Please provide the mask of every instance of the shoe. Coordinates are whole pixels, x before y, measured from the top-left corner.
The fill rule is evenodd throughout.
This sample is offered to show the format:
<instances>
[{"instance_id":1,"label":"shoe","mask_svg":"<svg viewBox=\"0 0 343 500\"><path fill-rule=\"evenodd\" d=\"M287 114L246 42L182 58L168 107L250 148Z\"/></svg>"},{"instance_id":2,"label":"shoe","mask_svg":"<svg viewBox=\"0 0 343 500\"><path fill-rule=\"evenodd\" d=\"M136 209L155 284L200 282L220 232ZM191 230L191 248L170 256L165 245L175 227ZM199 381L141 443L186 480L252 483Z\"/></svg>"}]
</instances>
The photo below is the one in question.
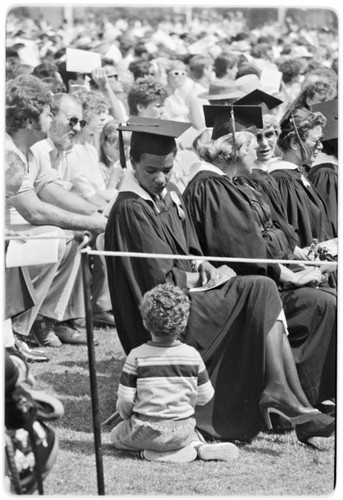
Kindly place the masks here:
<instances>
[{"instance_id":1,"label":"shoe","mask_svg":"<svg viewBox=\"0 0 343 500\"><path fill-rule=\"evenodd\" d=\"M76 318L68 320L69 325L76 329L82 329L86 328L86 319L82 317L78 318Z\"/></svg>"},{"instance_id":2,"label":"shoe","mask_svg":"<svg viewBox=\"0 0 343 500\"><path fill-rule=\"evenodd\" d=\"M101 327L106 327L106 326L115 328L115 321L112 312L108 311L107 312L103 312L94 314L93 317L93 322L94 326Z\"/></svg>"},{"instance_id":3,"label":"shoe","mask_svg":"<svg viewBox=\"0 0 343 500\"><path fill-rule=\"evenodd\" d=\"M20 353L27 363L41 362L45 362L49 361L49 358L45 355L44 351L37 349L32 349L24 342L20 341L17 339L15 339L15 346L18 352Z\"/></svg>"},{"instance_id":4,"label":"shoe","mask_svg":"<svg viewBox=\"0 0 343 500\"><path fill-rule=\"evenodd\" d=\"M166 462L183 463L190 462L196 459L197 455L197 452L194 447L190 446L186 446L178 450L166 451L145 450L141 452L140 456L145 459L149 461L158 462Z\"/></svg>"},{"instance_id":5,"label":"shoe","mask_svg":"<svg viewBox=\"0 0 343 500\"><path fill-rule=\"evenodd\" d=\"M55 333L59 340L63 343L71 344L76 345L87 345L87 338L85 334L70 326L69 321L61 322L55 324Z\"/></svg>"},{"instance_id":6,"label":"shoe","mask_svg":"<svg viewBox=\"0 0 343 500\"><path fill-rule=\"evenodd\" d=\"M30 389L26 389L27 391L32 397L36 403L36 407L37 413L36 415L38 420L43 421L49 421L56 420L60 418L64 415L64 407L60 400L41 391L34 390Z\"/></svg>"},{"instance_id":7,"label":"shoe","mask_svg":"<svg viewBox=\"0 0 343 500\"><path fill-rule=\"evenodd\" d=\"M54 330L54 326L55 322L51 319L43 316L38 315L32 327L30 332L35 340L37 341L38 345L46 347L61 347L62 344L58 337L55 334Z\"/></svg>"},{"instance_id":8,"label":"shoe","mask_svg":"<svg viewBox=\"0 0 343 500\"><path fill-rule=\"evenodd\" d=\"M197 456L203 460L214 460L231 461L237 458L239 454L239 449L232 443L226 443L216 443L204 444L197 448Z\"/></svg>"},{"instance_id":9,"label":"shoe","mask_svg":"<svg viewBox=\"0 0 343 500\"><path fill-rule=\"evenodd\" d=\"M31 494L38 490L38 483L36 471L36 458L34 454L31 442L27 430L20 428L9 433L14 457L14 466L18 474L18 478L21 490L19 494ZM47 476L56 461L58 449L58 439L53 429L41 422L36 421L33 425L38 461L41 471L42 481Z\"/></svg>"},{"instance_id":10,"label":"shoe","mask_svg":"<svg viewBox=\"0 0 343 500\"><path fill-rule=\"evenodd\" d=\"M336 413L336 405L334 401L328 400L326 400L322 402L317 406L319 411L322 413L335 417Z\"/></svg>"},{"instance_id":11,"label":"shoe","mask_svg":"<svg viewBox=\"0 0 343 500\"><path fill-rule=\"evenodd\" d=\"M263 392L260 399L259 406L266 425L268 430L272 430L272 426L270 418L269 413L276 413L282 416L293 424L299 424L307 422L313 419L314 416L320 413L317 409L310 407L305 407L299 404L298 406L288 405L276 399L272 396L265 392Z\"/></svg>"},{"instance_id":12,"label":"shoe","mask_svg":"<svg viewBox=\"0 0 343 500\"><path fill-rule=\"evenodd\" d=\"M327 438L333 435L335 431L335 418L331 416L320 413L316 416L309 422L298 425L295 426L296 435L299 441L313 448L319 449L319 447L315 445L314 438L319 437L323 437Z\"/></svg>"}]
</instances>

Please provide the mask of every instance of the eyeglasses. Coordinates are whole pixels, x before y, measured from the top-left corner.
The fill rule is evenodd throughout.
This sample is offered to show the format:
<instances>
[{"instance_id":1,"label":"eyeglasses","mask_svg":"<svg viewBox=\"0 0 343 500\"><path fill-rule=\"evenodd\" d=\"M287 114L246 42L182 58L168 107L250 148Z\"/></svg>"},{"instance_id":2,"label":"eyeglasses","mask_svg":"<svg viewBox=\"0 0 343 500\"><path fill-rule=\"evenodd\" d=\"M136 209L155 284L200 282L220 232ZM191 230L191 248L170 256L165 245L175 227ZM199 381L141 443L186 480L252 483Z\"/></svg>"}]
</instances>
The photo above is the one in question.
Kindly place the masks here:
<instances>
[{"instance_id":1,"label":"eyeglasses","mask_svg":"<svg viewBox=\"0 0 343 500\"><path fill-rule=\"evenodd\" d=\"M119 75L117 74L111 74L106 76L108 77L106 78L113 78L117 80L118 80Z\"/></svg>"},{"instance_id":2,"label":"eyeglasses","mask_svg":"<svg viewBox=\"0 0 343 500\"><path fill-rule=\"evenodd\" d=\"M186 72L184 71L180 71L175 70L171 71L168 73L174 76L185 76L186 74Z\"/></svg>"},{"instance_id":3,"label":"eyeglasses","mask_svg":"<svg viewBox=\"0 0 343 500\"><path fill-rule=\"evenodd\" d=\"M87 124L86 120L79 120L79 118L74 116L74 117L69 118L68 122L70 127L72 128L76 126L79 122L81 128L85 128L83 127Z\"/></svg>"},{"instance_id":4,"label":"eyeglasses","mask_svg":"<svg viewBox=\"0 0 343 500\"><path fill-rule=\"evenodd\" d=\"M309 140L314 144L313 147L313 149L318 149L322 144L322 140L323 138L322 137L316 140L309 138L307 139Z\"/></svg>"}]
</instances>

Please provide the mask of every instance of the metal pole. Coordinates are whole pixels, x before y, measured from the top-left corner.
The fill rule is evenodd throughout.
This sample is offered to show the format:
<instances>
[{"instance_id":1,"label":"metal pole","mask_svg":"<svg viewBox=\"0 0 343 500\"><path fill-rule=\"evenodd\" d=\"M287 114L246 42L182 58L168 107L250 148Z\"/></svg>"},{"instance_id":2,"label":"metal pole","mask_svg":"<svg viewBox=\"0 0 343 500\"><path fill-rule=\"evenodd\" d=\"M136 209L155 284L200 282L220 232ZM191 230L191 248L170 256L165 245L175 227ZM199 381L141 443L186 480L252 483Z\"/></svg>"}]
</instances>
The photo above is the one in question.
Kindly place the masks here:
<instances>
[{"instance_id":1,"label":"metal pole","mask_svg":"<svg viewBox=\"0 0 343 500\"><path fill-rule=\"evenodd\" d=\"M94 335L93 334L93 321L91 301L91 296L89 258L87 253L81 253L81 260L85 307L86 317L86 326L88 350L89 369L92 405L93 425L94 438L96 461L97 475L98 495L105 495L104 476L101 443L101 427L99 413L99 404L95 363ZM88 238L87 242L89 241L89 237L85 236L84 241ZM79 248L83 246L82 244Z\"/></svg>"}]
</instances>

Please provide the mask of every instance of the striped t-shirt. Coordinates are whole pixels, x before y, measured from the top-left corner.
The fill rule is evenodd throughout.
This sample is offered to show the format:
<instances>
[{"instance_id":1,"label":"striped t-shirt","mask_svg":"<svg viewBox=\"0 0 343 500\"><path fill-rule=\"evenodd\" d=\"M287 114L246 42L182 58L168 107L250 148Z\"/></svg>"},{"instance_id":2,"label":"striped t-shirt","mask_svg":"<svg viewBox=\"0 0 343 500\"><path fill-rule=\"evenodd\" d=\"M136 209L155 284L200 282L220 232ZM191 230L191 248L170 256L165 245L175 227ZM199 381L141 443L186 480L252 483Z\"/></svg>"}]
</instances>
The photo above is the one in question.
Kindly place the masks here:
<instances>
[{"instance_id":1,"label":"striped t-shirt","mask_svg":"<svg viewBox=\"0 0 343 500\"><path fill-rule=\"evenodd\" d=\"M168 346L150 341L132 350L128 356L122 372L118 389L117 410L122 418L127 419L134 413L150 417L156 417L175 420L187 418L194 415L195 405L205 405L214 395L214 389L209 379L205 365L200 355L196 349L178 341L174 344Z\"/></svg>"}]
</instances>

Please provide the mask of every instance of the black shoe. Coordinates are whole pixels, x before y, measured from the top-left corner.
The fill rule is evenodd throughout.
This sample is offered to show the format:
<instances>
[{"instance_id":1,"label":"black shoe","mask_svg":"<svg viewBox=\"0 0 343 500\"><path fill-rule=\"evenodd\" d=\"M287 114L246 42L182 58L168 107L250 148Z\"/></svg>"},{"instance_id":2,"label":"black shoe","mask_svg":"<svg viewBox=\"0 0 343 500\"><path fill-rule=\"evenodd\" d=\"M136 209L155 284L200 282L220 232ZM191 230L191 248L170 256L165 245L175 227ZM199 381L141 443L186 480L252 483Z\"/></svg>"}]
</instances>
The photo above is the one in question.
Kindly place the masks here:
<instances>
[{"instance_id":1,"label":"black shoe","mask_svg":"<svg viewBox=\"0 0 343 500\"><path fill-rule=\"evenodd\" d=\"M335 417L336 413L336 406L335 402L330 400L326 400L318 405L318 407L319 411L323 413L332 417Z\"/></svg>"},{"instance_id":2,"label":"black shoe","mask_svg":"<svg viewBox=\"0 0 343 500\"><path fill-rule=\"evenodd\" d=\"M106 311L108 312L103 312L94 314L93 317L93 322L94 326L99 327L110 327L115 328L115 322L114 317L111 311Z\"/></svg>"},{"instance_id":3,"label":"black shoe","mask_svg":"<svg viewBox=\"0 0 343 500\"><path fill-rule=\"evenodd\" d=\"M317 437L322 437L327 438L333 435L335 431L335 418L325 414L319 413L311 421L301 424L296 425L295 428L296 434L299 441L313 448L319 448L314 443L313 439Z\"/></svg>"},{"instance_id":4,"label":"black shoe","mask_svg":"<svg viewBox=\"0 0 343 500\"><path fill-rule=\"evenodd\" d=\"M54 330L54 326L55 322L51 319L40 315L38 315L31 329L31 333L34 338L40 346L49 347L61 347L62 344L58 337L55 334Z\"/></svg>"},{"instance_id":5,"label":"black shoe","mask_svg":"<svg viewBox=\"0 0 343 500\"><path fill-rule=\"evenodd\" d=\"M73 327L70 323L70 321L64 321L55 324L55 333L56 335L62 343L76 345L87 345L87 337L85 333L81 332L76 328ZM98 345L98 341L94 340L94 345Z\"/></svg>"}]
</instances>

